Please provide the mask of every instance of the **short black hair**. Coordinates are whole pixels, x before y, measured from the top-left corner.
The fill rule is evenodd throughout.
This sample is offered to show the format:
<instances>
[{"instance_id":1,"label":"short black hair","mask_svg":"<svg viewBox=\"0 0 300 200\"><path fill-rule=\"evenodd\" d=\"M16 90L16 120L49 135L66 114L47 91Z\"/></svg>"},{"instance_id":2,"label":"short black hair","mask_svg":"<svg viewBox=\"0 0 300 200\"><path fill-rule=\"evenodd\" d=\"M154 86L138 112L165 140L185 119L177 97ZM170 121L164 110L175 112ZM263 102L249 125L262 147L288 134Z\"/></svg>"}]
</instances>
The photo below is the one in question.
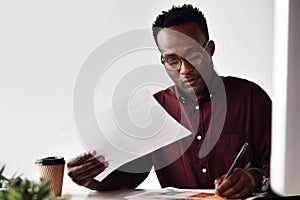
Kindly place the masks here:
<instances>
[{"instance_id":1,"label":"short black hair","mask_svg":"<svg viewBox=\"0 0 300 200\"><path fill-rule=\"evenodd\" d=\"M185 4L181 6L175 6L173 5L171 9L167 11L162 11L162 14L158 15L155 21L152 26L152 30L154 39L157 45L157 35L160 29L180 25L191 22L195 22L199 25L200 29L209 41L209 36L208 29L206 21L206 19L203 14L198 8L194 7L190 4Z\"/></svg>"}]
</instances>

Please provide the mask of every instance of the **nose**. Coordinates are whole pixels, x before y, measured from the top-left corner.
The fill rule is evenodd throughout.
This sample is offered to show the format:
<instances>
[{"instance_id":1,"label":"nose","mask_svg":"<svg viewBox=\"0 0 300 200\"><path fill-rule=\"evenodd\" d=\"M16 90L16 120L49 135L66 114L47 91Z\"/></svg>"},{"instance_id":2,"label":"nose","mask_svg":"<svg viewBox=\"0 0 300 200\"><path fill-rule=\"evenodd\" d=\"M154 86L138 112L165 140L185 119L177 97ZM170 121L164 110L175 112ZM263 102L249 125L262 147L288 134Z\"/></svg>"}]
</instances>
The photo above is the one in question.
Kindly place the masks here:
<instances>
[{"instance_id":1,"label":"nose","mask_svg":"<svg viewBox=\"0 0 300 200\"><path fill-rule=\"evenodd\" d=\"M184 75L188 74L193 71L195 70L194 66L193 66L188 62L186 60L182 59L182 61L180 69L180 73Z\"/></svg>"}]
</instances>

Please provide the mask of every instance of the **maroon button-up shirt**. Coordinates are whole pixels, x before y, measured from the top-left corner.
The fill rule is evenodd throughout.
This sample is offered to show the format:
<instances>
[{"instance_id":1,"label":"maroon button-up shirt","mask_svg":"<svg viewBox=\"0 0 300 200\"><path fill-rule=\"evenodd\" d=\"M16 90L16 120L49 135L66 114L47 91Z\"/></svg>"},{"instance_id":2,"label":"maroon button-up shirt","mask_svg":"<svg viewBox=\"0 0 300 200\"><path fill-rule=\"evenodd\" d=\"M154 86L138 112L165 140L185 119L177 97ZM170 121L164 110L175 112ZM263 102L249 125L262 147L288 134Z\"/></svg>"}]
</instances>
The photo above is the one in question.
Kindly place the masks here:
<instances>
[{"instance_id":1,"label":"maroon button-up shirt","mask_svg":"<svg viewBox=\"0 0 300 200\"><path fill-rule=\"evenodd\" d=\"M214 90L218 88L218 85L214 85L210 95L198 102L198 107L194 104L186 100L180 93L176 86L171 87L154 95L157 100L171 116L192 132L192 135L188 137L162 148L141 159L145 167L148 162L150 166L154 165L158 179L162 187L166 187L171 186L179 188L214 188L214 180L227 172L243 144L248 141L249 146L241 162L238 163L238 167L244 167L249 161L252 167L257 167L269 174L271 141L271 101L267 94L259 86L252 82L246 80L233 77L222 77L226 93L226 117L221 135L212 150L204 158L199 158L199 151L202 144L206 137L211 115L211 100L214 96ZM120 172L114 172L112 175L114 187L121 188L131 188L136 186L148 176L145 173L135 174ZM133 161L130 165L138 164L140 161Z\"/></svg>"}]
</instances>

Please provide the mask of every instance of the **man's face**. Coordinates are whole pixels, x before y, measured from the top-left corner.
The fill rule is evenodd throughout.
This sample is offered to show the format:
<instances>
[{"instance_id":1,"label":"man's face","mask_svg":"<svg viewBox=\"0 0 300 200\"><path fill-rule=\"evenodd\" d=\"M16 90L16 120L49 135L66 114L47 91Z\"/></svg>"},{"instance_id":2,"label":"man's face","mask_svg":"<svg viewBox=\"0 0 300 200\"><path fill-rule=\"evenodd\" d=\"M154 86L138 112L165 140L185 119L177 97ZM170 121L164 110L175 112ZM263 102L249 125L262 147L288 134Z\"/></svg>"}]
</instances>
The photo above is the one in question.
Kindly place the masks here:
<instances>
[{"instance_id":1,"label":"man's face","mask_svg":"<svg viewBox=\"0 0 300 200\"><path fill-rule=\"evenodd\" d=\"M214 51L214 43L210 42L207 46L205 51L203 47L207 41L204 34L202 33L198 24L193 22L185 24L161 29L158 33L157 37L157 41L167 72L170 77L186 96L190 97L191 99L195 99L195 94L198 99L207 91L206 82L210 81L213 74L213 70L211 57ZM171 70L165 65L173 65L173 63L176 63L176 60L181 62L179 69ZM201 58L195 57L200 55ZM200 62L192 62L195 60Z\"/></svg>"}]
</instances>

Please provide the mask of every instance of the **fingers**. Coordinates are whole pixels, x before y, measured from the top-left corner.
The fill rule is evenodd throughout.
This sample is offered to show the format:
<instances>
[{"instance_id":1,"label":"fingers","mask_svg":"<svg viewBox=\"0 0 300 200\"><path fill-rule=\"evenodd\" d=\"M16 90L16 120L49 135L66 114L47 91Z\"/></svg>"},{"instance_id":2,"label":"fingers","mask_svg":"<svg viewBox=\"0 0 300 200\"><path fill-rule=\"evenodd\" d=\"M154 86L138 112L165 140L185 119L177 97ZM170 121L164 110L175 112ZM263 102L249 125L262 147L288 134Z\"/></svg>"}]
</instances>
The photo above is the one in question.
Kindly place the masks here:
<instances>
[{"instance_id":1,"label":"fingers","mask_svg":"<svg viewBox=\"0 0 300 200\"><path fill-rule=\"evenodd\" d=\"M224 175L220 177L216 179L215 178L214 185L215 183L215 188L217 188L222 182L225 176L226 175Z\"/></svg>"},{"instance_id":2,"label":"fingers","mask_svg":"<svg viewBox=\"0 0 300 200\"><path fill-rule=\"evenodd\" d=\"M227 197L228 193L231 194L232 190L231 188L235 185L239 178L235 173L233 173L230 175L225 179L224 180L224 175L220 178L217 181L216 191L215 191L217 195L223 196Z\"/></svg>"},{"instance_id":3,"label":"fingers","mask_svg":"<svg viewBox=\"0 0 300 200\"><path fill-rule=\"evenodd\" d=\"M69 168L69 176L75 176L84 173L95 171L95 169L101 170L97 168L101 168L105 169L108 165L108 163L104 161L104 157L102 156L101 155L99 159L97 159L95 158L88 161L77 166L76 166ZM102 161L102 162L100 161L101 159Z\"/></svg>"},{"instance_id":4,"label":"fingers","mask_svg":"<svg viewBox=\"0 0 300 200\"><path fill-rule=\"evenodd\" d=\"M246 196L250 194L249 193L248 189L244 187L245 188L243 188L239 191L238 191L234 194L230 196L227 197L230 199L241 199L241 198Z\"/></svg>"},{"instance_id":5,"label":"fingers","mask_svg":"<svg viewBox=\"0 0 300 200\"><path fill-rule=\"evenodd\" d=\"M216 188L215 190L216 194L224 197L231 198L240 198L253 192L254 188L253 181L253 177L246 171L240 168L236 168L232 174L225 179L224 180L220 177L221 178L216 179Z\"/></svg>"},{"instance_id":6,"label":"fingers","mask_svg":"<svg viewBox=\"0 0 300 200\"><path fill-rule=\"evenodd\" d=\"M104 160L106 159L102 156L97 157L99 158L95 158L96 153L95 151L91 151L83 154L75 158L70 160L67 165L68 170L68 174L73 181L79 185L86 186L88 185L91 180L93 180L93 179L107 168L109 164Z\"/></svg>"},{"instance_id":7,"label":"fingers","mask_svg":"<svg viewBox=\"0 0 300 200\"><path fill-rule=\"evenodd\" d=\"M96 155L96 151L91 151L84 153L75 158L71 159L67 164L68 169L69 167L73 167L79 165L84 162L93 157Z\"/></svg>"}]
</instances>

